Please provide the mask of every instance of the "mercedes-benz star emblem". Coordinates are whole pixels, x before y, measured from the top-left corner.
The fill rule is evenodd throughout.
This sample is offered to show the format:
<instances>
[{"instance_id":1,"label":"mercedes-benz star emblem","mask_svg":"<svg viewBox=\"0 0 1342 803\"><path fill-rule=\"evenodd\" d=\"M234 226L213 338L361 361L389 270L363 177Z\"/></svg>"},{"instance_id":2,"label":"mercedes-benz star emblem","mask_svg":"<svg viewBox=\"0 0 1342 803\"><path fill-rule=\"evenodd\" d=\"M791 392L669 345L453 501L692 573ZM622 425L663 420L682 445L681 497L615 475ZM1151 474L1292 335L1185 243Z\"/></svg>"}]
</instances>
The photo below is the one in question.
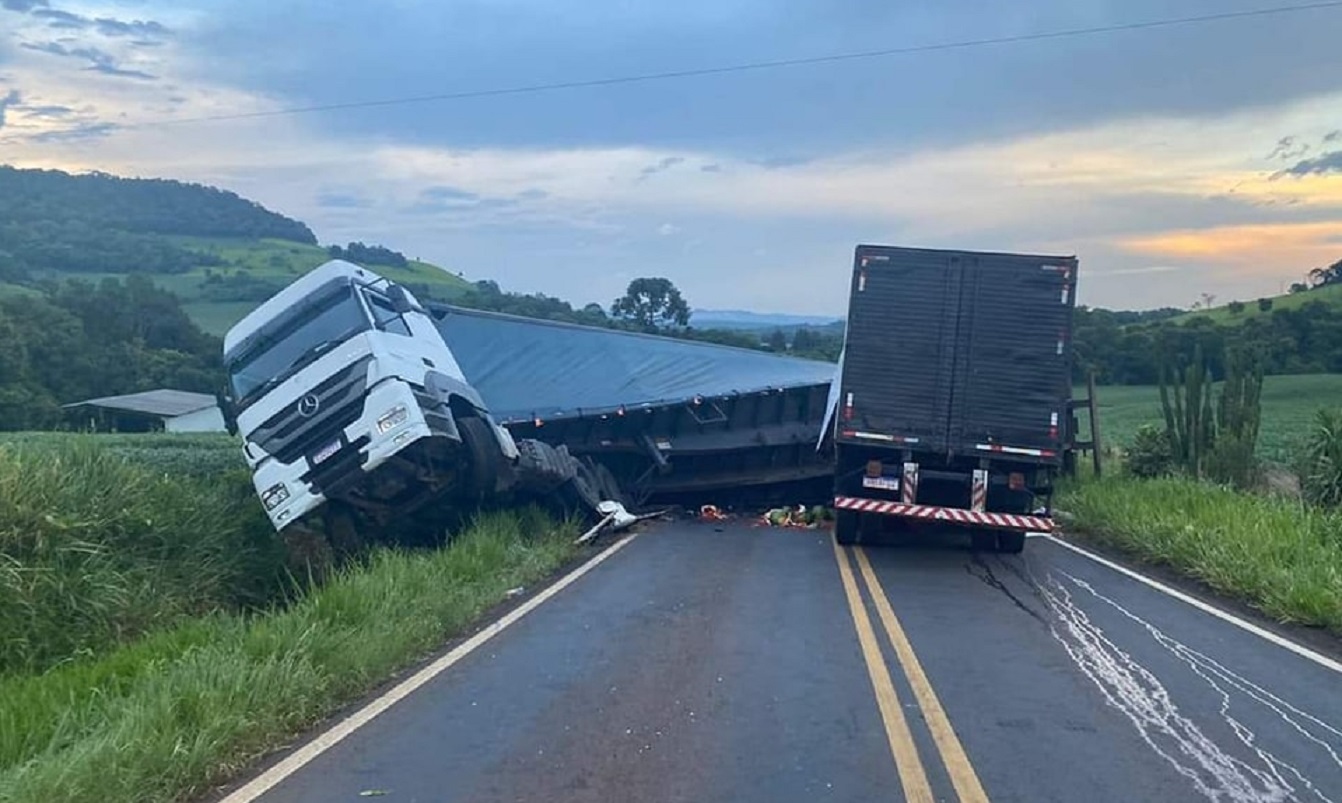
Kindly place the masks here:
<instances>
[{"instance_id":1,"label":"mercedes-benz star emblem","mask_svg":"<svg viewBox=\"0 0 1342 803\"><path fill-rule=\"evenodd\" d=\"M297 410L300 415L304 417L311 417L318 411L320 404L319 398L313 394L308 394L300 399L297 405Z\"/></svg>"}]
</instances>

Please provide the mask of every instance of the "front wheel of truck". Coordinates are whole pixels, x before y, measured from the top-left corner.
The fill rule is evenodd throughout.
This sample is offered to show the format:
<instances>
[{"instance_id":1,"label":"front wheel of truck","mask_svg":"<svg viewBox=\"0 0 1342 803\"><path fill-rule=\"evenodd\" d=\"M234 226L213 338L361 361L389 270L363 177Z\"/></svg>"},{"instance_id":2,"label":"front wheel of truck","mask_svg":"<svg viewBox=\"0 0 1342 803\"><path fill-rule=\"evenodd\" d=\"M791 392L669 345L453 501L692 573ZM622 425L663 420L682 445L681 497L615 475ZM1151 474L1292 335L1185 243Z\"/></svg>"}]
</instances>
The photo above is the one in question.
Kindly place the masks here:
<instances>
[{"instance_id":1,"label":"front wheel of truck","mask_svg":"<svg viewBox=\"0 0 1342 803\"><path fill-rule=\"evenodd\" d=\"M488 423L477 415L462 415L455 420L470 463L465 473L470 479L470 490L472 495L484 495L494 492L497 487L502 459L502 453Z\"/></svg>"}]
</instances>

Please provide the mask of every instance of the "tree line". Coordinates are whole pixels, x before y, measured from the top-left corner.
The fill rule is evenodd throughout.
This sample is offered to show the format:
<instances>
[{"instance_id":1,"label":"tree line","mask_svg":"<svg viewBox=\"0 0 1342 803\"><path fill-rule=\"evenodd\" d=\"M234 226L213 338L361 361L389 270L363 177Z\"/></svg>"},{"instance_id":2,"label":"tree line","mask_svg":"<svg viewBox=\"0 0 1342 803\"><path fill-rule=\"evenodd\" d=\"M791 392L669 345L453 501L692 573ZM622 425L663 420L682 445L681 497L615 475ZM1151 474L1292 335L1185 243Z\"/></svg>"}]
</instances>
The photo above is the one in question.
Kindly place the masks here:
<instances>
[{"instance_id":1,"label":"tree line","mask_svg":"<svg viewBox=\"0 0 1342 803\"><path fill-rule=\"evenodd\" d=\"M157 179L126 179L100 173L77 175L51 170L27 170L0 165L0 281L21 282L43 272L79 273L83 272L173 274L196 267L222 264L218 257L177 241L173 237L273 238L316 245L315 235L301 222L279 215L235 194L207 186Z\"/></svg>"},{"instance_id":2,"label":"tree line","mask_svg":"<svg viewBox=\"0 0 1342 803\"><path fill-rule=\"evenodd\" d=\"M203 333L184 312L177 298L140 275L123 280L106 279L96 284L83 281L43 284L42 290L0 297L0 430L46 429L63 423L62 403L165 387L213 394L222 385L221 341Z\"/></svg>"}]
</instances>

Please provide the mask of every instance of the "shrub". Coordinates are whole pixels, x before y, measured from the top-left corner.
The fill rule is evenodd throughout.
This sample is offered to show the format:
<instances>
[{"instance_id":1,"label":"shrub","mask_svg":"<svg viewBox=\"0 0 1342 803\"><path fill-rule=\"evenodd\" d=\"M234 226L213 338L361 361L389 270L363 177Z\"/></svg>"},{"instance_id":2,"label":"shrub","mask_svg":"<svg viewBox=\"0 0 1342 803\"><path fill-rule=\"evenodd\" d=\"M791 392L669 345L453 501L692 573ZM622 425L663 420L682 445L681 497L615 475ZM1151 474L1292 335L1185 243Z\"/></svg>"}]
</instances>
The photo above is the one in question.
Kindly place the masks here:
<instances>
[{"instance_id":1,"label":"shrub","mask_svg":"<svg viewBox=\"0 0 1342 803\"><path fill-rule=\"evenodd\" d=\"M1305 499L1313 504L1329 507L1342 506L1342 409L1320 409L1316 415L1315 423L1308 435L1300 471L1302 490Z\"/></svg>"},{"instance_id":2,"label":"shrub","mask_svg":"<svg viewBox=\"0 0 1342 803\"><path fill-rule=\"evenodd\" d=\"M1258 309L1263 312L1269 312L1273 307L1273 299L1269 298L1260 298L1257 303Z\"/></svg>"},{"instance_id":3,"label":"shrub","mask_svg":"<svg viewBox=\"0 0 1342 803\"><path fill-rule=\"evenodd\" d=\"M1241 315L1245 310L1245 304L1240 301L1233 301L1228 304L1228 310L1231 315Z\"/></svg>"},{"instance_id":4,"label":"shrub","mask_svg":"<svg viewBox=\"0 0 1342 803\"><path fill-rule=\"evenodd\" d=\"M1175 462L1168 435L1154 425L1146 424L1138 429L1131 445L1127 450L1125 464L1128 471L1134 476L1144 478L1152 478L1171 475L1175 470Z\"/></svg>"}]
</instances>

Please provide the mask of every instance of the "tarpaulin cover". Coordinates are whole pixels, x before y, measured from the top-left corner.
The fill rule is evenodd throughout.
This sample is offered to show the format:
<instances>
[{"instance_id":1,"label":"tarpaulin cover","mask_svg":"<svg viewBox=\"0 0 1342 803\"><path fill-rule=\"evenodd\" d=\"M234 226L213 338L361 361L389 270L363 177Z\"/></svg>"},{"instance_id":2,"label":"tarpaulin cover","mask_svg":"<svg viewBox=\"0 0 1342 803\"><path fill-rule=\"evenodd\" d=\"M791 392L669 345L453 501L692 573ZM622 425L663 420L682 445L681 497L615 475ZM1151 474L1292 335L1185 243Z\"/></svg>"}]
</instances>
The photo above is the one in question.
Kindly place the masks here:
<instances>
[{"instance_id":1,"label":"tarpaulin cover","mask_svg":"<svg viewBox=\"0 0 1342 803\"><path fill-rule=\"evenodd\" d=\"M835 369L831 364L718 345L434 305L436 323L468 379L484 399L495 419L506 421L597 413L628 407L681 403L699 396L708 397L830 383Z\"/></svg>"}]
</instances>

